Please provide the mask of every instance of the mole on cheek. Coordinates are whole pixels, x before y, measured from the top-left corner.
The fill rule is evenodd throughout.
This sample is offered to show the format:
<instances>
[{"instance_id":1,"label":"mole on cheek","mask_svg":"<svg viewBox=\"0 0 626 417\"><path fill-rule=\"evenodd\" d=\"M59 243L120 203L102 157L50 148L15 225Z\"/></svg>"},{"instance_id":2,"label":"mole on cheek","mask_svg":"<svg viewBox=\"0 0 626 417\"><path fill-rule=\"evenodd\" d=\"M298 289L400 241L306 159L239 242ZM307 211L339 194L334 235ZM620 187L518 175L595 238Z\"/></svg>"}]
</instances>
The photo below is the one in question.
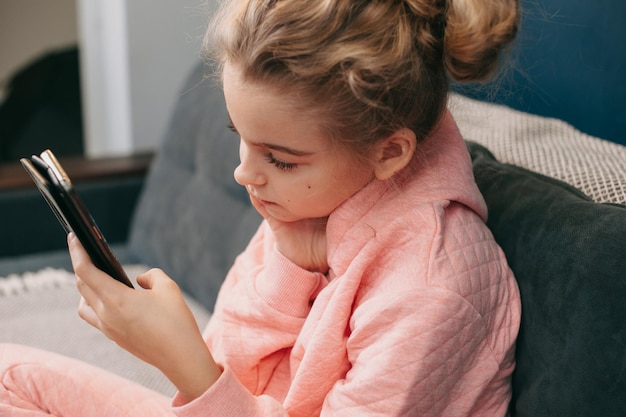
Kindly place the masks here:
<instances>
[{"instance_id":1,"label":"mole on cheek","mask_svg":"<svg viewBox=\"0 0 626 417\"><path fill-rule=\"evenodd\" d=\"M312 188L311 185L307 185L307 188L310 189Z\"/></svg>"}]
</instances>

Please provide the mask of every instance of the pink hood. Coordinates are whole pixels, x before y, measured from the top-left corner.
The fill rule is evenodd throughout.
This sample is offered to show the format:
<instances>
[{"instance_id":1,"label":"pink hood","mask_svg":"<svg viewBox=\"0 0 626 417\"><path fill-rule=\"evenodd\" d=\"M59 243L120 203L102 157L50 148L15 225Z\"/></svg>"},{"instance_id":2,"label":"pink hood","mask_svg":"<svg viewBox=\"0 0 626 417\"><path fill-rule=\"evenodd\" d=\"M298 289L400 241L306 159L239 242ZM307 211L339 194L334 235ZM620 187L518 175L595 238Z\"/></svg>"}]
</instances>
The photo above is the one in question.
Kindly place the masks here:
<instances>
[{"instance_id":1,"label":"pink hood","mask_svg":"<svg viewBox=\"0 0 626 417\"><path fill-rule=\"evenodd\" d=\"M418 206L435 202L457 202L469 208L486 222L487 216L487 206L474 180L471 159L459 130L451 114L447 110L440 122L427 140L418 145L418 150L410 164L388 181L375 180L348 200L331 214L327 227L329 250L329 259L346 232L358 222L366 222L374 231L387 224L399 215ZM384 207L397 207L397 210L376 210L375 206ZM374 212L376 217L369 216Z\"/></svg>"}]
</instances>

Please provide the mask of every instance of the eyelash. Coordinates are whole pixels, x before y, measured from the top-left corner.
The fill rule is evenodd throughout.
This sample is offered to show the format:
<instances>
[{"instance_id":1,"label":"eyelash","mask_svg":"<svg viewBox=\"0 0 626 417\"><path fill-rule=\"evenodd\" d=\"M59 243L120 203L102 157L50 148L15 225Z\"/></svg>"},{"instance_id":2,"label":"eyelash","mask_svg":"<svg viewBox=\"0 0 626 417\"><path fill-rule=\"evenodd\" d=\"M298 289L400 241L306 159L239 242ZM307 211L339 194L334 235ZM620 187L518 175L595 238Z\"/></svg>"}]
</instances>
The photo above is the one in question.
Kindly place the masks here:
<instances>
[{"instance_id":1,"label":"eyelash","mask_svg":"<svg viewBox=\"0 0 626 417\"><path fill-rule=\"evenodd\" d=\"M275 166L282 171L290 171L296 168L297 168L298 164L294 163L288 163L275 158L272 153L266 153L265 157L267 161Z\"/></svg>"},{"instance_id":2,"label":"eyelash","mask_svg":"<svg viewBox=\"0 0 626 417\"><path fill-rule=\"evenodd\" d=\"M294 163L289 163L275 158L272 153L267 152L265 155L266 160L282 171L290 171L297 168L298 164ZM238 133L234 127L232 123L228 123L227 128L235 133Z\"/></svg>"}]
</instances>

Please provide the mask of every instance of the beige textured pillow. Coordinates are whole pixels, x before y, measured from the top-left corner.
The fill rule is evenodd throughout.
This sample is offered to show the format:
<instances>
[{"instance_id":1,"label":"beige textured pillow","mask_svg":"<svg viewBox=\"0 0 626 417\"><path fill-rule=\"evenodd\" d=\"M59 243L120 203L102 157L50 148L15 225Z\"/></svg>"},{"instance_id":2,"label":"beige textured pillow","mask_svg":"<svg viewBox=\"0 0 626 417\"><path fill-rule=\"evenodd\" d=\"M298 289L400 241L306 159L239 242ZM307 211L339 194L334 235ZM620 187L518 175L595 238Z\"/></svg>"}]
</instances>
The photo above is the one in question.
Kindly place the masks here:
<instances>
[{"instance_id":1,"label":"beige textured pillow","mask_svg":"<svg viewBox=\"0 0 626 417\"><path fill-rule=\"evenodd\" d=\"M577 188L597 202L626 204L626 147L618 144L584 134L561 120L533 115L515 110L504 106L479 101L454 93L450 95L449 108L456 120L462 133L465 138L479 143L488 148L500 162L514 164L563 181Z\"/></svg>"}]
</instances>

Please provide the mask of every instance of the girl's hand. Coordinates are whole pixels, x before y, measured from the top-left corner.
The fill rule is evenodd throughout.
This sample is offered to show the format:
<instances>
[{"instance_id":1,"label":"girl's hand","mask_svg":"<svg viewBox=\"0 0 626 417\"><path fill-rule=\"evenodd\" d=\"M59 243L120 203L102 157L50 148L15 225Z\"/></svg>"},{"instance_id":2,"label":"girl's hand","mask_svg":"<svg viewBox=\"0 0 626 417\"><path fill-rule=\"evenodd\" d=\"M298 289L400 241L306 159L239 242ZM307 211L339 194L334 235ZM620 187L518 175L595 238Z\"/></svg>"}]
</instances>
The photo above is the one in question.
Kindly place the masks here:
<instances>
[{"instance_id":1,"label":"girl's hand","mask_svg":"<svg viewBox=\"0 0 626 417\"><path fill-rule=\"evenodd\" d=\"M194 317L187 305L177 284L159 269L153 269L137 277L137 282L142 289L134 290L120 283L94 266L78 240L72 232L67 239L73 266L77 279L77 287L82 297L78 310L79 316L126 350L162 371L178 389L183 398L189 401L201 395L218 377L222 372L213 359L202 337Z\"/></svg>"},{"instance_id":2,"label":"girl's hand","mask_svg":"<svg viewBox=\"0 0 626 417\"><path fill-rule=\"evenodd\" d=\"M267 211L254 195L250 194L250 198L253 205L268 223L274 234L277 247L280 253L302 268L312 271L326 273L328 270L327 253L326 230L327 218L306 219L292 222L287 222L281 221L269 215Z\"/></svg>"}]
</instances>

